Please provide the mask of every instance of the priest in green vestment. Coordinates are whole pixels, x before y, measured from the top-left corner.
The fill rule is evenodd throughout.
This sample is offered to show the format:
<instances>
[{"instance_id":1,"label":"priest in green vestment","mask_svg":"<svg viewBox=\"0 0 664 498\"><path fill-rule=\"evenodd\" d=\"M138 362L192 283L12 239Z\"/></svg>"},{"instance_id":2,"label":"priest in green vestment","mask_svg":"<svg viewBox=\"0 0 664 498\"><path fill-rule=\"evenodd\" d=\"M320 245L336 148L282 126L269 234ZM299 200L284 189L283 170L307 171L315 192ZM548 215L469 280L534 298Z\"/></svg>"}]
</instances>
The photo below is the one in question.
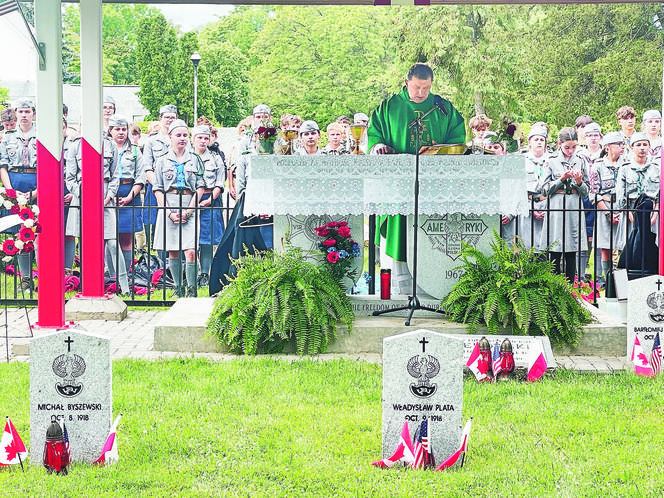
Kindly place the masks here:
<instances>
[{"instance_id":1,"label":"priest in green vestment","mask_svg":"<svg viewBox=\"0 0 664 498\"><path fill-rule=\"evenodd\" d=\"M433 78L433 71L427 64L416 63L409 69L403 90L382 102L372 114L367 132L369 154L416 153L415 128L408 128L408 124L431 109L437 104L447 112L437 109L423 119L420 146L439 144L464 144L466 140L464 119L449 101L431 93ZM398 262L406 262L406 217L401 215L379 217L376 243L380 245L380 237L385 238L385 253Z\"/></svg>"}]
</instances>

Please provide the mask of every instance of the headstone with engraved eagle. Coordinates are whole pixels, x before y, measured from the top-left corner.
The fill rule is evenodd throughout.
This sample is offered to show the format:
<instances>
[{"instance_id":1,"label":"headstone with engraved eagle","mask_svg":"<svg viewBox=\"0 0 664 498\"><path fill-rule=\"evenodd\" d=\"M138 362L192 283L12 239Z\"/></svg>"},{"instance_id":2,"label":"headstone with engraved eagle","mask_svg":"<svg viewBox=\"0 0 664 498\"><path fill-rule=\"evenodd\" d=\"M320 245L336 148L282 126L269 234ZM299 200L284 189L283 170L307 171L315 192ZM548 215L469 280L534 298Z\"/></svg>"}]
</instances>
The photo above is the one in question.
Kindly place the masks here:
<instances>
[{"instance_id":1,"label":"headstone with engraved eagle","mask_svg":"<svg viewBox=\"0 0 664 498\"><path fill-rule=\"evenodd\" d=\"M399 443L404 422L408 422L411 439L417 430L426 421L430 450L436 460L442 461L457 449L462 429L464 344L460 338L423 329L385 338L383 344L383 457L388 458Z\"/></svg>"},{"instance_id":2,"label":"headstone with engraved eagle","mask_svg":"<svg viewBox=\"0 0 664 498\"><path fill-rule=\"evenodd\" d=\"M30 459L32 464L41 465L43 457L46 430L53 419L66 424L72 461L92 463L98 458L104 445L112 419L112 377L110 339L70 329L33 338L30 343Z\"/></svg>"}]
</instances>

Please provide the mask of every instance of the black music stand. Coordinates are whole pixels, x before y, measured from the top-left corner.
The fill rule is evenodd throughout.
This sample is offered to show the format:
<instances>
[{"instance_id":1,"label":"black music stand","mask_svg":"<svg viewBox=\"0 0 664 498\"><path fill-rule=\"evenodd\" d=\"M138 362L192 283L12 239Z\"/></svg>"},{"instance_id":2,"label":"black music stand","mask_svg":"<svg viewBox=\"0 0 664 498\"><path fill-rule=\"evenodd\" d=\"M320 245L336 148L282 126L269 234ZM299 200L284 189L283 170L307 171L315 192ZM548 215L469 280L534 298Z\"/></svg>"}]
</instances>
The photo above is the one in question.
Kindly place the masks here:
<instances>
[{"instance_id":1,"label":"black music stand","mask_svg":"<svg viewBox=\"0 0 664 498\"><path fill-rule=\"evenodd\" d=\"M423 129L422 122L424 118L437 109L442 109L437 106L435 106L424 114L408 124L408 129L415 128L416 149L415 160L414 205L413 238L413 272L412 277L413 281L412 294L409 298L407 305L391 309L376 311L373 312L373 316L406 310L410 310L404 325L409 326L413 313L417 310L424 310L432 312L444 314L444 311L430 307L421 305L417 293L417 277L418 255L418 227L419 205L419 165L421 133Z\"/></svg>"}]
</instances>

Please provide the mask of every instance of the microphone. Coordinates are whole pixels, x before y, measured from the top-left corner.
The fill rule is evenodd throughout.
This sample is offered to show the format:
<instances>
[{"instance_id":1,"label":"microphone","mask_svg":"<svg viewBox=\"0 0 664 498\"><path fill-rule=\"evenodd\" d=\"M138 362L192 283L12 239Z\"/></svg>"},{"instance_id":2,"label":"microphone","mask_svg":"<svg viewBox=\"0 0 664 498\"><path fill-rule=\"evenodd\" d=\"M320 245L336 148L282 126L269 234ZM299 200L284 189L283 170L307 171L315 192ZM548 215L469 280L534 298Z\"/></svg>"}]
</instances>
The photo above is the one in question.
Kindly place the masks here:
<instances>
[{"instance_id":1,"label":"microphone","mask_svg":"<svg viewBox=\"0 0 664 498\"><path fill-rule=\"evenodd\" d=\"M434 104L446 117L448 114L448 112L444 105L444 99L438 95L434 95Z\"/></svg>"}]
</instances>

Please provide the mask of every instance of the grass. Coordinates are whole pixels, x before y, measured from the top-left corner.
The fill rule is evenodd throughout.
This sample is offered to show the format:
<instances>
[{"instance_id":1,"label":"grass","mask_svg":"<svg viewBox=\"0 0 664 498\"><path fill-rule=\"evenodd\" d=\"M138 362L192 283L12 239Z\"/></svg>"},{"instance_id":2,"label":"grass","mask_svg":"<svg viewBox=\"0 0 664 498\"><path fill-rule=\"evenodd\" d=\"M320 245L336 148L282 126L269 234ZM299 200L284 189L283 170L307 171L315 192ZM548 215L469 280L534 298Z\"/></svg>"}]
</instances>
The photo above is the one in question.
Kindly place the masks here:
<instances>
[{"instance_id":1,"label":"grass","mask_svg":"<svg viewBox=\"0 0 664 498\"><path fill-rule=\"evenodd\" d=\"M114 362L114 414L124 413L119 432L120 463L103 469L76 463L67 477L48 476L42 467L0 469L0 488L5 496L413 496L425 493L438 496L661 496L664 491L662 380L637 377L630 373L609 376L583 375L561 372L536 384L517 383L477 384L473 379L464 381L464 419L475 416L466 465L462 470L435 473L403 469L379 470L369 464L381 456L381 366L344 360L322 362L306 360L291 363L265 356L216 363L200 360L174 360L159 362L124 360ZM0 365L0 373L5 380L0 387L0 414L10 414L25 443L29 444L29 365L12 363Z\"/></svg>"}]
</instances>

